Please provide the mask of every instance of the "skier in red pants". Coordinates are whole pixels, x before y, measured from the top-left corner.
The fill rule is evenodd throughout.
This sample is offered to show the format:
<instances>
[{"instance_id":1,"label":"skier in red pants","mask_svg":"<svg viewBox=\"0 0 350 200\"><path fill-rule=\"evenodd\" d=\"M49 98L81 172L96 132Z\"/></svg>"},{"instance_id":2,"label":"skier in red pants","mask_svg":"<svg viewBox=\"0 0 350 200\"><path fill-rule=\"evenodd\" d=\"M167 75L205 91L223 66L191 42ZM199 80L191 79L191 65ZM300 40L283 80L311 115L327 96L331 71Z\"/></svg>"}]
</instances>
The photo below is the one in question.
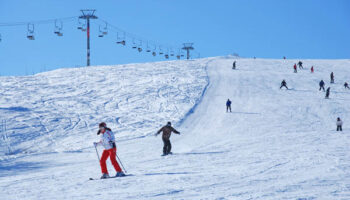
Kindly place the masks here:
<instances>
[{"instance_id":1,"label":"skier in red pants","mask_svg":"<svg viewBox=\"0 0 350 200\"><path fill-rule=\"evenodd\" d=\"M98 135L102 134L100 142L94 142L94 146L101 145L105 148L105 149L102 154L100 161L100 163L102 174L101 179L109 178L109 175L106 164L106 161L109 157L111 161L113 166L117 172L116 177L120 177L125 176L116 160L116 149L114 133L111 131L112 130L105 125L107 124L103 122L99 124L99 130L96 135Z\"/></svg>"}]
</instances>

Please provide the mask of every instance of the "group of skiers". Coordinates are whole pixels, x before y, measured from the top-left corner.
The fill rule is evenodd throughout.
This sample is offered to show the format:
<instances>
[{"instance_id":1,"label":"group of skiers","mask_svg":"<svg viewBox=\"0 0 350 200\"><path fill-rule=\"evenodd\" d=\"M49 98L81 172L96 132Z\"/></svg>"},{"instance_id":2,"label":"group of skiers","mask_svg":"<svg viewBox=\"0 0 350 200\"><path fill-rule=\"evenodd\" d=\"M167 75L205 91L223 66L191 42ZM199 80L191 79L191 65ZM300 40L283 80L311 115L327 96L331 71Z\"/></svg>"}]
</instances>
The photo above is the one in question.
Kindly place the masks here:
<instances>
[{"instance_id":1,"label":"group of skiers","mask_svg":"<svg viewBox=\"0 0 350 200\"><path fill-rule=\"evenodd\" d=\"M95 147L95 148L100 145L104 147L104 149L102 155L100 159L100 165L102 173L101 179L105 179L110 178L107 168L106 161L109 157L114 168L117 173L116 173L115 177L122 177L126 176L125 174L122 170L117 160L116 159L117 157L116 152L117 154L117 149L116 147L114 134L110 128L108 128L105 122L101 122L99 125L99 129L97 133L101 138L99 142L95 142L93 143ZM162 139L164 144L163 151L163 156L167 155L172 154L171 149L170 137L172 132L177 134L181 134L179 132L171 126L171 122L166 122L168 123L164 126L155 134L156 136L162 132Z\"/></svg>"}]
</instances>

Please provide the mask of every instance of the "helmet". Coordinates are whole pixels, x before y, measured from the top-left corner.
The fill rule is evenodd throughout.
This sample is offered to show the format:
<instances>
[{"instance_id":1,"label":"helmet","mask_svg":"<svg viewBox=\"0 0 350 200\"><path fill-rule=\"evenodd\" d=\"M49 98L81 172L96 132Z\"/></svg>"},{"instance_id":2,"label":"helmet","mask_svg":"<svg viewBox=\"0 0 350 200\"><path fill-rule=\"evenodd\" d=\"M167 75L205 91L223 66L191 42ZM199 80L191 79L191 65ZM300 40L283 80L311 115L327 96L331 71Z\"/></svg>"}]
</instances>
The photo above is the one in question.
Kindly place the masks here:
<instances>
[{"instance_id":1,"label":"helmet","mask_svg":"<svg viewBox=\"0 0 350 200\"><path fill-rule=\"evenodd\" d=\"M101 122L99 125L99 128L103 128L101 127L105 128L107 127L107 126L105 122Z\"/></svg>"},{"instance_id":2,"label":"helmet","mask_svg":"<svg viewBox=\"0 0 350 200\"><path fill-rule=\"evenodd\" d=\"M167 122L167 126L171 126L171 122Z\"/></svg>"}]
</instances>

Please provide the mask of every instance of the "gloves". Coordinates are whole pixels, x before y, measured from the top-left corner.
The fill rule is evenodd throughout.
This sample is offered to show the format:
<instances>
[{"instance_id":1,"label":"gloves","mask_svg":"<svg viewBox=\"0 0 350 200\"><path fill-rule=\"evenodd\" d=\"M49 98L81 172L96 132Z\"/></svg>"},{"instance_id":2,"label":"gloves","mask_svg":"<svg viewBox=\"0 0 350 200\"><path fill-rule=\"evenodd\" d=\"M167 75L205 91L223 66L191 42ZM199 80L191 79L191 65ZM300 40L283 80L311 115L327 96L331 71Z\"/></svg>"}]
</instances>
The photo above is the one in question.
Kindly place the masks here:
<instances>
[{"instance_id":1,"label":"gloves","mask_svg":"<svg viewBox=\"0 0 350 200\"><path fill-rule=\"evenodd\" d=\"M96 147L98 143L97 142L93 142L94 146Z\"/></svg>"}]
</instances>

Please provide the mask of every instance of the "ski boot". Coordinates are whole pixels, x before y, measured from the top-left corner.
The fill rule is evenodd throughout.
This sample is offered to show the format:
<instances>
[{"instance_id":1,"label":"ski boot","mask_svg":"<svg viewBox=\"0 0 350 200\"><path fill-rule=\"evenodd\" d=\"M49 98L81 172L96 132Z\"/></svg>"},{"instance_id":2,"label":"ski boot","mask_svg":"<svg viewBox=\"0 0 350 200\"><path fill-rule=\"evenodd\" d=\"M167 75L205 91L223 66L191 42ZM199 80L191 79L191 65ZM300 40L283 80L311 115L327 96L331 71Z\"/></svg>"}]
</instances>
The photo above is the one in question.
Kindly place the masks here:
<instances>
[{"instance_id":1,"label":"ski boot","mask_svg":"<svg viewBox=\"0 0 350 200\"><path fill-rule=\"evenodd\" d=\"M120 171L122 172L117 172L116 177L122 177L126 176L124 172Z\"/></svg>"},{"instance_id":2,"label":"ski boot","mask_svg":"<svg viewBox=\"0 0 350 200\"><path fill-rule=\"evenodd\" d=\"M104 173L101 177L101 179L105 179L110 178L109 175L109 174Z\"/></svg>"}]
</instances>

